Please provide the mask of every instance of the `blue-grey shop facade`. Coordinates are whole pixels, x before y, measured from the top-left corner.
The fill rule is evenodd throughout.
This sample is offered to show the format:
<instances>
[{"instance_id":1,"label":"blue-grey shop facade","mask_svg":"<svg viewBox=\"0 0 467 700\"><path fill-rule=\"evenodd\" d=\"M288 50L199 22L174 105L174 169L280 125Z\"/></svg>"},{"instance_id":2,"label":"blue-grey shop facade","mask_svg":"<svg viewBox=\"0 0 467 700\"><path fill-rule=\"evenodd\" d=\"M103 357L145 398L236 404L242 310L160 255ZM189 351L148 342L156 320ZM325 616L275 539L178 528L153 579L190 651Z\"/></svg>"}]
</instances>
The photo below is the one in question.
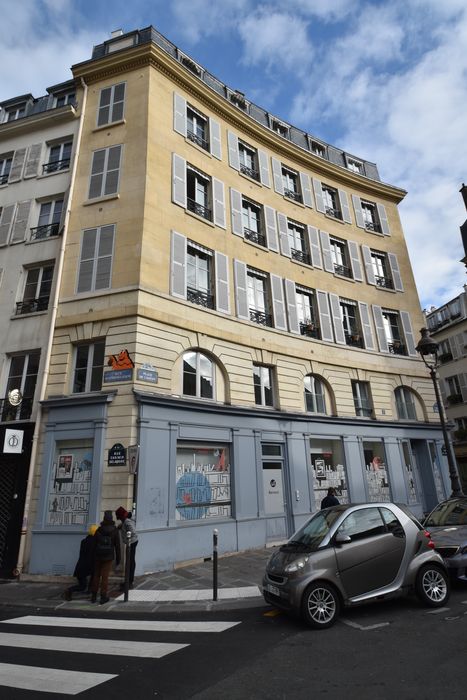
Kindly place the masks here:
<instances>
[{"instance_id":1,"label":"blue-grey shop facade","mask_svg":"<svg viewBox=\"0 0 467 700\"><path fill-rule=\"evenodd\" d=\"M171 568L175 563L211 555L213 528L219 531L219 552L232 552L262 547L290 536L319 506L329 486L336 488L340 502L391 500L409 504L415 514L421 515L449 493L448 471L442 452L442 434L438 426L425 423L381 422L241 408L134 392L138 407L139 461L134 486L138 535L137 574ZM108 407L116 394L103 393L45 401L48 413L37 518L32 535L29 573L72 573L80 541L89 525L102 517L102 498L109 502L110 494L103 492L103 466L107 461L104 446L109 423Z\"/></svg>"}]
</instances>

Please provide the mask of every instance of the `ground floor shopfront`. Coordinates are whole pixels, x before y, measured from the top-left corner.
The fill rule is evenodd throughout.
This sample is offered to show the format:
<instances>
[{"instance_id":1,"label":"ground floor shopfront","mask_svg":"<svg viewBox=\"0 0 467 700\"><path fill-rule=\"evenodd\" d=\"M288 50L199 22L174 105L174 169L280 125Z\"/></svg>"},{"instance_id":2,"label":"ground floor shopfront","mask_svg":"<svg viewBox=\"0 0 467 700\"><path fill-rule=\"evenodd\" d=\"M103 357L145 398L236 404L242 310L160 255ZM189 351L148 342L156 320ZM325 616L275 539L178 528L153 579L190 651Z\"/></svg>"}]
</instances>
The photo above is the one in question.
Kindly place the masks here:
<instances>
[{"instance_id":1,"label":"ground floor shopfront","mask_svg":"<svg viewBox=\"0 0 467 700\"><path fill-rule=\"evenodd\" d=\"M134 503L139 540L137 555L137 574L171 568L175 563L211 555L213 528L219 531L219 552L242 551L285 539L316 510L329 486L335 487L341 502L380 501L392 500L409 504L415 514L421 515L449 493L448 471L442 452L442 435L438 426L424 423L402 423L326 417L216 405L136 392L132 398L138 407L136 423L139 449L138 464L110 459L107 434L111 426L111 405L115 394L107 393L46 401L47 416L37 513L30 544L29 573L72 573L80 543L88 524L100 520L104 509L122 504L120 484L126 481Z\"/></svg>"}]
</instances>

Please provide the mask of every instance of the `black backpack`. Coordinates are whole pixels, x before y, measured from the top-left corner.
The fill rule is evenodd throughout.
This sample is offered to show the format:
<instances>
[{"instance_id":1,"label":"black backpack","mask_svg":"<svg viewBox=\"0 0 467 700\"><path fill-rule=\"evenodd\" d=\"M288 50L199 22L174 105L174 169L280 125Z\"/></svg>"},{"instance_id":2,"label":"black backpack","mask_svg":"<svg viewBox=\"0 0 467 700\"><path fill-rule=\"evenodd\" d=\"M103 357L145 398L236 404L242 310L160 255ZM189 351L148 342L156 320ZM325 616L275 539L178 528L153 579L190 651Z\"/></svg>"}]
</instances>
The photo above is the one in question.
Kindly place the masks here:
<instances>
[{"instance_id":1,"label":"black backpack","mask_svg":"<svg viewBox=\"0 0 467 700\"><path fill-rule=\"evenodd\" d=\"M95 533L96 541L95 554L98 559L107 560L113 559L114 548L111 535L103 533L100 529Z\"/></svg>"}]
</instances>

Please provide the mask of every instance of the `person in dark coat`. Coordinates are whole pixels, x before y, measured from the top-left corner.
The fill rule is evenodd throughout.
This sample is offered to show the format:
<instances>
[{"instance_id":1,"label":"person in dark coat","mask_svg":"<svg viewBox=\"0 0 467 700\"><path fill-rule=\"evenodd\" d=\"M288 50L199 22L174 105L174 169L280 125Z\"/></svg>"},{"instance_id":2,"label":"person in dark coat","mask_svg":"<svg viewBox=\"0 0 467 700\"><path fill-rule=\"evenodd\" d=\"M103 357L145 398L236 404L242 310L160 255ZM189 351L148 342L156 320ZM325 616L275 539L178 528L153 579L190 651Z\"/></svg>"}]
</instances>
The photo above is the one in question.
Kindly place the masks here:
<instances>
[{"instance_id":1,"label":"person in dark coat","mask_svg":"<svg viewBox=\"0 0 467 700\"><path fill-rule=\"evenodd\" d=\"M95 541L94 536L99 525L90 525L88 531L88 535L81 540L79 556L73 575L78 581L78 583L66 589L63 595L66 601L71 601L73 592L82 592L86 591L94 570L94 557Z\"/></svg>"},{"instance_id":2,"label":"person in dark coat","mask_svg":"<svg viewBox=\"0 0 467 700\"><path fill-rule=\"evenodd\" d=\"M329 487L326 495L321 502L321 509L328 508L335 505L339 505L339 501L336 496L336 491L333 487Z\"/></svg>"},{"instance_id":3,"label":"person in dark coat","mask_svg":"<svg viewBox=\"0 0 467 700\"><path fill-rule=\"evenodd\" d=\"M95 534L95 542L94 571L91 584L91 602L96 602L97 598L97 594L100 586L100 603L103 604L109 601L108 592L108 581L114 560L117 567L120 563L120 539L119 534L112 516L112 511L109 510L104 512L104 518Z\"/></svg>"},{"instance_id":4,"label":"person in dark coat","mask_svg":"<svg viewBox=\"0 0 467 700\"><path fill-rule=\"evenodd\" d=\"M129 544L130 542L129 555L129 588L133 588L135 569L135 555L138 542L138 537L134 523L129 512L121 505L115 512L116 518L122 522L120 528L122 535L123 545L125 546L127 541L128 533L130 533ZM125 584L122 582L121 587L123 589Z\"/></svg>"}]
</instances>

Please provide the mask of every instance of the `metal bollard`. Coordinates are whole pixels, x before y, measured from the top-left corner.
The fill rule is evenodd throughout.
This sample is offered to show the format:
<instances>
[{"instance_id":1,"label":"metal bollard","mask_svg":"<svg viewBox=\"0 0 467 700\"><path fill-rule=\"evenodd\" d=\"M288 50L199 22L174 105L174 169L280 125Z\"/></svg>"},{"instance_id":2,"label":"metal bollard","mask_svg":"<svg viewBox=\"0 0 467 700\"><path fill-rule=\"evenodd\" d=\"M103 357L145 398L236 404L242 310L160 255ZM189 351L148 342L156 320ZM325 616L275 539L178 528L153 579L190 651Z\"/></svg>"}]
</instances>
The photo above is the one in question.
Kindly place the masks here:
<instances>
[{"instance_id":1,"label":"metal bollard","mask_svg":"<svg viewBox=\"0 0 467 700\"><path fill-rule=\"evenodd\" d=\"M213 533L213 601L217 601L218 595L218 530L214 528Z\"/></svg>"},{"instance_id":2,"label":"metal bollard","mask_svg":"<svg viewBox=\"0 0 467 700\"><path fill-rule=\"evenodd\" d=\"M130 544L131 534L128 530L126 534L125 553L125 566L124 589L124 602L128 602L129 583L130 571Z\"/></svg>"}]
</instances>

